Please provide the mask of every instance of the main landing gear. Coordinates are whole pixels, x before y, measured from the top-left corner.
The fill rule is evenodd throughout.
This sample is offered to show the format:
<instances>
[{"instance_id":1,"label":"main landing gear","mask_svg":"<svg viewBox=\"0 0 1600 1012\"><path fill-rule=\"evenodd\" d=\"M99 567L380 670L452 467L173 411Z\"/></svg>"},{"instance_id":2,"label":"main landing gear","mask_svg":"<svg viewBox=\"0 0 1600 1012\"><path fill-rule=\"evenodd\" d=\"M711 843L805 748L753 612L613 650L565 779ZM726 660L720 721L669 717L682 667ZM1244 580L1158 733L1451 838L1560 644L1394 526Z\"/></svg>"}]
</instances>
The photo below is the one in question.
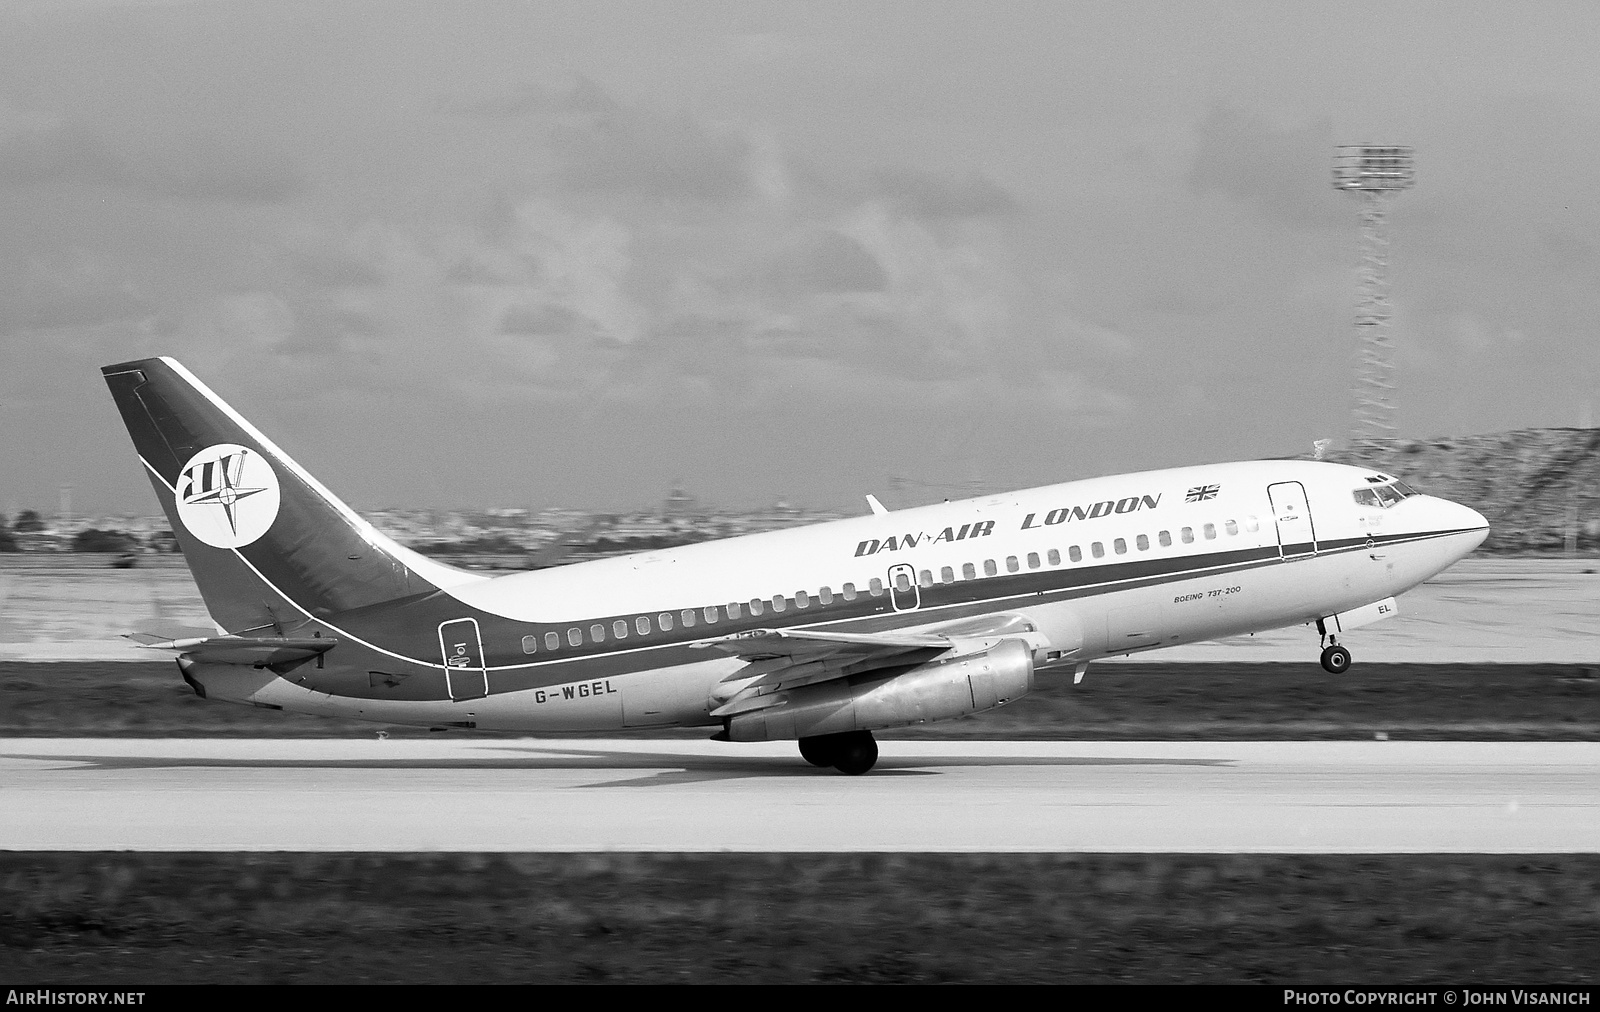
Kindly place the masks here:
<instances>
[{"instance_id":1,"label":"main landing gear","mask_svg":"<svg viewBox=\"0 0 1600 1012\"><path fill-rule=\"evenodd\" d=\"M1317 626L1325 645L1320 657L1321 666L1330 673L1341 674L1348 670L1352 663L1352 656L1348 649L1338 643L1336 637L1327 633L1323 620L1318 619Z\"/></svg>"},{"instance_id":2,"label":"main landing gear","mask_svg":"<svg viewBox=\"0 0 1600 1012\"><path fill-rule=\"evenodd\" d=\"M799 738L799 750L803 758L812 765L820 767L831 767L847 775L860 775L870 770L876 763L878 756L878 748L870 731L854 731L825 735Z\"/></svg>"}]
</instances>

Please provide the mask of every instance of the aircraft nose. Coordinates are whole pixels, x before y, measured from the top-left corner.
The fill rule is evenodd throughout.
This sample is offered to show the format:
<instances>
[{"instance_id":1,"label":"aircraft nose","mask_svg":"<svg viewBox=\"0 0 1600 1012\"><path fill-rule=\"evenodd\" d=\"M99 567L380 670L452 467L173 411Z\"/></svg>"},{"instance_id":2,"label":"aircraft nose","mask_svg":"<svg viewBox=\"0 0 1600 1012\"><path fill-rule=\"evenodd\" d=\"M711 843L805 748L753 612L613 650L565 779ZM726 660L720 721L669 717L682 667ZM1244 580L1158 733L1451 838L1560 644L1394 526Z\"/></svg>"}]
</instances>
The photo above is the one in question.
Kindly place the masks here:
<instances>
[{"instance_id":1,"label":"aircraft nose","mask_svg":"<svg viewBox=\"0 0 1600 1012\"><path fill-rule=\"evenodd\" d=\"M1473 550L1485 540L1490 530L1488 522L1478 511L1457 502L1440 499L1438 503L1440 530L1459 531L1465 536L1470 536L1469 541L1462 542L1468 552Z\"/></svg>"}]
</instances>

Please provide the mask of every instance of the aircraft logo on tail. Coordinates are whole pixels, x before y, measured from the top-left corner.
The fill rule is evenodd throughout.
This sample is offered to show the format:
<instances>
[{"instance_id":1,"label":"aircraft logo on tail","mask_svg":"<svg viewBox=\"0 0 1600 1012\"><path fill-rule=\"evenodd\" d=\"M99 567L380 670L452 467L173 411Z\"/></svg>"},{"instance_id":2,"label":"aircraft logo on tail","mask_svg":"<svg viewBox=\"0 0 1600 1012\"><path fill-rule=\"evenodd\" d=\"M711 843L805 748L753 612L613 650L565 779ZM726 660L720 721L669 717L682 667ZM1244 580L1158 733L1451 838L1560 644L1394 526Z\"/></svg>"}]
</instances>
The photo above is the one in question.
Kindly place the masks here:
<instances>
[{"instance_id":1,"label":"aircraft logo on tail","mask_svg":"<svg viewBox=\"0 0 1600 1012\"><path fill-rule=\"evenodd\" d=\"M175 491L179 518L190 533L207 545L219 548L239 548L253 543L265 534L276 518L280 503L280 490L275 472L260 454L238 444L224 443L210 446L191 457L181 471Z\"/></svg>"}]
</instances>

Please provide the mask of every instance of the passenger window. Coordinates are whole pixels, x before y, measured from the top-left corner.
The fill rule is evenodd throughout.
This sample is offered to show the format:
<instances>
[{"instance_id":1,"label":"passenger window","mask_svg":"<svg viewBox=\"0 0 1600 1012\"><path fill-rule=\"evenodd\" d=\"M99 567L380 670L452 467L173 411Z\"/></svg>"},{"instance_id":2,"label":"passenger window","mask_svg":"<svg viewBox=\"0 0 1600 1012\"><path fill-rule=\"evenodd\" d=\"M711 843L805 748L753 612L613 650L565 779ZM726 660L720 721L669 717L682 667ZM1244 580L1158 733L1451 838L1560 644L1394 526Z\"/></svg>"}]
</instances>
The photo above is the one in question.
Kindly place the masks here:
<instances>
[{"instance_id":1,"label":"passenger window","mask_svg":"<svg viewBox=\"0 0 1600 1012\"><path fill-rule=\"evenodd\" d=\"M658 625L662 631L671 631L673 627L673 616L669 613L661 613L658 617Z\"/></svg>"},{"instance_id":2,"label":"passenger window","mask_svg":"<svg viewBox=\"0 0 1600 1012\"><path fill-rule=\"evenodd\" d=\"M894 576L895 587L897 591L904 592L911 589L910 581L906 573L902 572L897 572Z\"/></svg>"},{"instance_id":3,"label":"passenger window","mask_svg":"<svg viewBox=\"0 0 1600 1012\"><path fill-rule=\"evenodd\" d=\"M752 616L762 616L764 609L764 602L760 599L752 599L749 603L750 612Z\"/></svg>"},{"instance_id":4,"label":"passenger window","mask_svg":"<svg viewBox=\"0 0 1600 1012\"><path fill-rule=\"evenodd\" d=\"M614 621L612 631L615 639L623 639L627 637L628 633L628 625L626 620L620 619Z\"/></svg>"},{"instance_id":5,"label":"passenger window","mask_svg":"<svg viewBox=\"0 0 1600 1012\"><path fill-rule=\"evenodd\" d=\"M1161 530L1158 535L1158 540L1161 547L1170 547L1172 543L1172 539L1170 533L1165 530Z\"/></svg>"},{"instance_id":6,"label":"passenger window","mask_svg":"<svg viewBox=\"0 0 1600 1012\"><path fill-rule=\"evenodd\" d=\"M605 629L602 623L597 623L591 626L590 634L591 641L595 643L603 643L605 640Z\"/></svg>"},{"instance_id":7,"label":"passenger window","mask_svg":"<svg viewBox=\"0 0 1600 1012\"><path fill-rule=\"evenodd\" d=\"M1254 533L1258 532L1259 528L1259 524L1258 519L1254 516L1246 516L1245 527L1247 532Z\"/></svg>"},{"instance_id":8,"label":"passenger window","mask_svg":"<svg viewBox=\"0 0 1600 1012\"><path fill-rule=\"evenodd\" d=\"M684 609L681 613L681 617L682 623L685 628L691 628L696 625L696 612L692 609Z\"/></svg>"},{"instance_id":9,"label":"passenger window","mask_svg":"<svg viewBox=\"0 0 1600 1012\"><path fill-rule=\"evenodd\" d=\"M533 654L537 652L538 635L527 635L522 638L522 649L525 654Z\"/></svg>"},{"instance_id":10,"label":"passenger window","mask_svg":"<svg viewBox=\"0 0 1600 1012\"><path fill-rule=\"evenodd\" d=\"M845 601L852 601L858 596L854 583L845 583L842 588L842 594Z\"/></svg>"},{"instance_id":11,"label":"passenger window","mask_svg":"<svg viewBox=\"0 0 1600 1012\"><path fill-rule=\"evenodd\" d=\"M810 601L808 594L802 590L795 593L795 603L797 608L803 609L809 607Z\"/></svg>"},{"instance_id":12,"label":"passenger window","mask_svg":"<svg viewBox=\"0 0 1600 1012\"><path fill-rule=\"evenodd\" d=\"M919 582L922 587L927 588L933 586L934 581L932 571L925 569L920 571L919 578Z\"/></svg>"},{"instance_id":13,"label":"passenger window","mask_svg":"<svg viewBox=\"0 0 1600 1012\"><path fill-rule=\"evenodd\" d=\"M1231 536L1239 534L1238 524L1232 519L1225 521L1225 529L1227 534Z\"/></svg>"},{"instance_id":14,"label":"passenger window","mask_svg":"<svg viewBox=\"0 0 1600 1012\"><path fill-rule=\"evenodd\" d=\"M1119 555L1126 554L1127 550L1127 544L1124 538L1116 538L1114 541L1114 552Z\"/></svg>"},{"instance_id":15,"label":"passenger window","mask_svg":"<svg viewBox=\"0 0 1600 1012\"><path fill-rule=\"evenodd\" d=\"M1187 544L1195 542L1192 528L1188 527L1182 527L1180 533L1181 539L1183 543Z\"/></svg>"},{"instance_id":16,"label":"passenger window","mask_svg":"<svg viewBox=\"0 0 1600 1012\"><path fill-rule=\"evenodd\" d=\"M1008 556L1006 560L1006 567L1008 572L1015 573L1019 571L1020 567L1017 557L1013 556Z\"/></svg>"},{"instance_id":17,"label":"passenger window","mask_svg":"<svg viewBox=\"0 0 1600 1012\"><path fill-rule=\"evenodd\" d=\"M731 620L740 618L741 614L741 607L739 603L735 602L726 605L725 610L727 617Z\"/></svg>"},{"instance_id":18,"label":"passenger window","mask_svg":"<svg viewBox=\"0 0 1600 1012\"><path fill-rule=\"evenodd\" d=\"M1027 556L1028 567L1031 569L1035 569L1040 568L1040 556L1036 553L1029 553Z\"/></svg>"},{"instance_id":19,"label":"passenger window","mask_svg":"<svg viewBox=\"0 0 1600 1012\"><path fill-rule=\"evenodd\" d=\"M567 636L570 645L576 647L582 645L583 639L581 629L574 627L568 630Z\"/></svg>"},{"instance_id":20,"label":"passenger window","mask_svg":"<svg viewBox=\"0 0 1600 1012\"><path fill-rule=\"evenodd\" d=\"M955 580L953 568L949 566L943 566L940 571L940 578L942 583L947 584L953 583Z\"/></svg>"},{"instance_id":21,"label":"passenger window","mask_svg":"<svg viewBox=\"0 0 1600 1012\"><path fill-rule=\"evenodd\" d=\"M1057 566L1061 564L1061 557L1058 549L1050 549L1047 553L1047 560L1050 566Z\"/></svg>"},{"instance_id":22,"label":"passenger window","mask_svg":"<svg viewBox=\"0 0 1600 1012\"><path fill-rule=\"evenodd\" d=\"M1074 545L1069 548L1069 560L1074 563L1082 561L1082 552L1079 546Z\"/></svg>"},{"instance_id":23,"label":"passenger window","mask_svg":"<svg viewBox=\"0 0 1600 1012\"><path fill-rule=\"evenodd\" d=\"M545 634L545 645L547 650L553 651L559 649L560 637L558 633L552 631Z\"/></svg>"},{"instance_id":24,"label":"passenger window","mask_svg":"<svg viewBox=\"0 0 1600 1012\"><path fill-rule=\"evenodd\" d=\"M827 586L822 586L819 591L819 599L822 605L826 606L831 604L833 600L833 595L831 589Z\"/></svg>"},{"instance_id":25,"label":"passenger window","mask_svg":"<svg viewBox=\"0 0 1600 1012\"><path fill-rule=\"evenodd\" d=\"M1141 534L1136 537L1136 546L1141 551L1145 551L1149 549L1150 545L1148 535Z\"/></svg>"},{"instance_id":26,"label":"passenger window","mask_svg":"<svg viewBox=\"0 0 1600 1012\"><path fill-rule=\"evenodd\" d=\"M772 599L772 607L775 613L781 613L785 611L787 604L785 597L781 595L774 595Z\"/></svg>"},{"instance_id":27,"label":"passenger window","mask_svg":"<svg viewBox=\"0 0 1600 1012\"><path fill-rule=\"evenodd\" d=\"M650 623L648 617L644 616L640 616L635 621L635 626L636 630L639 635L647 635L650 631Z\"/></svg>"},{"instance_id":28,"label":"passenger window","mask_svg":"<svg viewBox=\"0 0 1600 1012\"><path fill-rule=\"evenodd\" d=\"M876 597L882 596L884 589L881 579L874 577L869 582L869 592L871 596Z\"/></svg>"},{"instance_id":29,"label":"passenger window","mask_svg":"<svg viewBox=\"0 0 1600 1012\"><path fill-rule=\"evenodd\" d=\"M1216 530L1215 525L1211 523L1208 523L1203 526L1203 532L1205 540L1211 540L1216 538Z\"/></svg>"},{"instance_id":30,"label":"passenger window","mask_svg":"<svg viewBox=\"0 0 1600 1012\"><path fill-rule=\"evenodd\" d=\"M707 624L711 624L718 621L718 612L716 606L706 606L703 610L703 615Z\"/></svg>"},{"instance_id":31,"label":"passenger window","mask_svg":"<svg viewBox=\"0 0 1600 1012\"><path fill-rule=\"evenodd\" d=\"M970 563L965 563L962 567L963 580L972 580L977 578L976 569L974 564Z\"/></svg>"},{"instance_id":32,"label":"passenger window","mask_svg":"<svg viewBox=\"0 0 1600 1012\"><path fill-rule=\"evenodd\" d=\"M995 561L991 559L984 560L984 572L986 576L997 576L998 570Z\"/></svg>"},{"instance_id":33,"label":"passenger window","mask_svg":"<svg viewBox=\"0 0 1600 1012\"><path fill-rule=\"evenodd\" d=\"M1097 541L1092 543L1091 547L1091 551L1094 558L1103 558L1105 554L1103 544Z\"/></svg>"}]
</instances>

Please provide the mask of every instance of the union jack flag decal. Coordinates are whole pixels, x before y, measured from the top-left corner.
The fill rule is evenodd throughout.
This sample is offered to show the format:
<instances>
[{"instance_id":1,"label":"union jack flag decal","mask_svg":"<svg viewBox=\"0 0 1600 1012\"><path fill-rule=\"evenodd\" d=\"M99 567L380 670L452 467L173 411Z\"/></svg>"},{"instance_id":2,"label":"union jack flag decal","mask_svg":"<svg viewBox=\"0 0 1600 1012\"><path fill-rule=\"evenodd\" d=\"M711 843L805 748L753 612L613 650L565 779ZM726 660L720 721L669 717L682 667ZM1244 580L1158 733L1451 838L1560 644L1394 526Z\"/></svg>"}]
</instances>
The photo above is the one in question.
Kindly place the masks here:
<instances>
[{"instance_id":1,"label":"union jack flag decal","mask_svg":"<svg viewBox=\"0 0 1600 1012\"><path fill-rule=\"evenodd\" d=\"M1185 503L1200 502L1214 498L1220 492L1220 485L1203 485L1189 489L1186 494Z\"/></svg>"}]
</instances>

